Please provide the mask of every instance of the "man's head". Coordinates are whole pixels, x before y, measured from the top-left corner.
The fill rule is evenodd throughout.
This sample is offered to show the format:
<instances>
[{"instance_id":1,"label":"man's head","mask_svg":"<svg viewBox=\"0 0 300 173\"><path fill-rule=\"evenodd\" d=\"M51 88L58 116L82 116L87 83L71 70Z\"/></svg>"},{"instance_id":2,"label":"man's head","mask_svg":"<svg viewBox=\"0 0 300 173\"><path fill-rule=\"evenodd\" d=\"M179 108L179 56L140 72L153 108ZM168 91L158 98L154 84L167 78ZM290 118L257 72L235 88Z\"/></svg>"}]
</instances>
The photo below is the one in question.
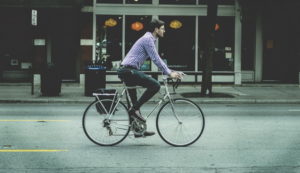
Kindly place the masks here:
<instances>
[{"instance_id":1,"label":"man's head","mask_svg":"<svg viewBox=\"0 0 300 173\"><path fill-rule=\"evenodd\" d=\"M162 21L157 19L153 19L149 24L148 29L149 32L152 32L155 37L163 37L165 32L165 29L164 24L166 24Z\"/></svg>"}]
</instances>

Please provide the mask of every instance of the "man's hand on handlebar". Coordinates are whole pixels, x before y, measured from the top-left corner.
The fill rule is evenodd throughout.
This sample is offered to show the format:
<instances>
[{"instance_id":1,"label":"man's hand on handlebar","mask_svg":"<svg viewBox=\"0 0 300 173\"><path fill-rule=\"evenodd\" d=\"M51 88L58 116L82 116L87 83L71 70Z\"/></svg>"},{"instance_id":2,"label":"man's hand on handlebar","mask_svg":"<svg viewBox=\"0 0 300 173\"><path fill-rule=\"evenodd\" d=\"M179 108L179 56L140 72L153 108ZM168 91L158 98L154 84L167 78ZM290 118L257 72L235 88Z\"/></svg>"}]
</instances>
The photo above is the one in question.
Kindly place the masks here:
<instances>
[{"instance_id":1,"label":"man's hand on handlebar","mask_svg":"<svg viewBox=\"0 0 300 173\"><path fill-rule=\"evenodd\" d=\"M176 93L175 89L178 87L180 82L182 81L180 80L184 78L183 77L185 74L183 72L177 71L172 71L169 76L171 79L171 81L173 88L174 93ZM176 79L176 81L173 81L173 79Z\"/></svg>"},{"instance_id":2,"label":"man's hand on handlebar","mask_svg":"<svg viewBox=\"0 0 300 173\"><path fill-rule=\"evenodd\" d=\"M169 76L173 79L182 79L185 74L183 72L177 71L172 71Z\"/></svg>"}]
</instances>

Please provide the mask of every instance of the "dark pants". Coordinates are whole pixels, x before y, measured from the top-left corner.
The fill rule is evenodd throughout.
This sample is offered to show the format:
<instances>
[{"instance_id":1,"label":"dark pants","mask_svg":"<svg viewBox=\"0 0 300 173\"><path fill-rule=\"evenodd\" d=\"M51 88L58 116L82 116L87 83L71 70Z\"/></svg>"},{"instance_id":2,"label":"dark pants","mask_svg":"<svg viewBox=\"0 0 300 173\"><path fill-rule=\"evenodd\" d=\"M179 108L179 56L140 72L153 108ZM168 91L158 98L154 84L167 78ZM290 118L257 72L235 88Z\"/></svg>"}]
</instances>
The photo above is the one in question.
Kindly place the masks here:
<instances>
[{"instance_id":1,"label":"dark pants","mask_svg":"<svg viewBox=\"0 0 300 173\"><path fill-rule=\"evenodd\" d=\"M146 88L146 90L139 99L138 101L137 98L137 94L136 89L129 89L129 94L135 110L139 110L141 106L153 97L160 89L160 84L158 81L142 72L138 70L129 68L121 67L118 71L118 75L121 80L127 85L125 86L141 86L145 88Z\"/></svg>"}]
</instances>

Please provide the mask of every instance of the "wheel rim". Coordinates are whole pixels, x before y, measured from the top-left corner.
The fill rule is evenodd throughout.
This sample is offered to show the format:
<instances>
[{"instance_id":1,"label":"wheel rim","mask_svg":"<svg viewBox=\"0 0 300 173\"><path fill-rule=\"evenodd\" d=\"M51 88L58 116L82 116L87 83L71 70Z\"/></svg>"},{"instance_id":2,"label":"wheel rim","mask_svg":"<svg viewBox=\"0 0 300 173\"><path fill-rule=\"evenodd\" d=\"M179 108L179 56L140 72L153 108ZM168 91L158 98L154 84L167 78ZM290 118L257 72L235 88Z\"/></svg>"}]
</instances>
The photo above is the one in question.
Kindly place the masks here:
<instances>
[{"instance_id":1,"label":"wheel rim","mask_svg":"<svg viewBox=\"0 0 300 173\"><path fill-rule=\"evenodd\" d=\"M112 100L107 99L102 101L102 106L98 101L92 102L86 110L83 117L83 128L86 135L91 141L99 145L106 146L116 145L125 139L129 132L129 118L126 106L120 102L117 106L115 110L113 115L110 120L106 119L107 115L103 110L106 109L109 113L110 106L107 107L106 105L111 105Z\"/></svg>"},{"instance_id":2,"label":"wheel rim","mask_svg":"<svg viewBox=\"0 0 300 173\"><path fill-rule=\"evenodd\" d=\"M173 101L176 114L178 115L179 121L177 119L173 114L172 107L170 102L168 102L164 105L163 105L158 114L156 123L158 132L162 139L169 144L175 146L187 146L192 144L197 141L202 134L204 129L205 121L203 113L199 107L194 103L188 100L182 99L177 99Z\"/></svg>"}]
</instances>

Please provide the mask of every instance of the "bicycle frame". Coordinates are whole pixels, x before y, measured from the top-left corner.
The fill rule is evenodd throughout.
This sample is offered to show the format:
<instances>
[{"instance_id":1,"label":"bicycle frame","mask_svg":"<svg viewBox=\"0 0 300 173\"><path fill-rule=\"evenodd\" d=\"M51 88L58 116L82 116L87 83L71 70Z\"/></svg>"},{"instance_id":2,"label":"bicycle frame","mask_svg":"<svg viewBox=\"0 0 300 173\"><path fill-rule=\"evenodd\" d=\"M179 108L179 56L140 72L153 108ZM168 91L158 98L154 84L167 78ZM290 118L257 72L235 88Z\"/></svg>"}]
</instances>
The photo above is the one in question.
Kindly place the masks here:
<instances>
[{"instance_id":1,"label":"bicycle frame","mask_svg":"<svg viewBox=\"0 0 300 173\"><path fill-rule=\"evenodd\" d=\"M168 88L167 78L163 77L163 84L162 88L164 88L164 93L158 92L164 97L160 98L160 99L156 105L152 110L145 118L146 119L148 119L157 108L164 102L166 102L166 100L168 100L172 102L172 98ZM133 89L144 88L140 86L130 87L126 86L124 82L123 84L124 86L121 93L121 94L119 99L120 101L125 93L128 100L126 100L130 102L130 105L132 105L132 102L130 97L128 93L128 89Z\"/></svg>"},{"instance_id":2,"label":"bicycle frame","mask_svg":"<svg viewBox=\"0 0 300 173\"><path fill-rule=\"evenodd\" d=\"M93 94L97 99L103 108L104 106L100 98L98 97L101 95L110 96L114 95L113 101L114 100L117 98L116 103L117 104L111 104L109 111L108 111L105 109L107 116L105 119L110 119L112 116L117 106L125 94L126 94L127 103L129 101L128 105L132 105L132 102L130 97L128 93L128 89L133 89L144 88L140 86L128 87L128 85L127 87L123 81L123 86L120 96L118 93L112 94ZM165 93L158 92L163 96L156 105L151 112L147 115L145 119L148 119L151 115L162 103L166 102L166 100L170 101L173 113L174 113L177 120L178 120L180 124L181 122L176 114L176 113L174 110L173 99L169 91L168 86L167 77L165 76L163 76L163 84L165 85L161 86L164 88ZM114 105L116 106L113 106Z\"/></svg>"},{"instance_id":3,"label":"bicycle frame","mask_svg":"<svg viewBox=\"0 0 300 173\"><path fill-rule=\"evenodd\" d=\"M118 93L116 89L100 89L93 94L96 98L85 110L82 121L83 129L87 137L96 144L103 146L112 146L120 143L129 135L134 135L134 137L143 137L147 136L147 122L139 121L137 118L130 116L128 110L133 103L129 95L130 89L134 89L143 88L139 86L129 87L123 83L123 87L118 89ZM204 115L200 107L191 100L183 98L172 98L173 93L170 93L170 86L175 86L180 80L176 81L176 83L169 82L169 79L163 76L163 83L160 91L160 95L159 99L155 99L155 104L144 118L147 119L158 109L156 116L156 128L159 135L165 142L173 146L185 147L190 145L197 141L203 132L205 123ZM124 95L128 104L132 104L127 106L124 99ZM190 128L193 133L188 133ZM105 139L112 136L113 138ZM129 134L131 130L133 134Z\"/></svg>"}]
</instances>

